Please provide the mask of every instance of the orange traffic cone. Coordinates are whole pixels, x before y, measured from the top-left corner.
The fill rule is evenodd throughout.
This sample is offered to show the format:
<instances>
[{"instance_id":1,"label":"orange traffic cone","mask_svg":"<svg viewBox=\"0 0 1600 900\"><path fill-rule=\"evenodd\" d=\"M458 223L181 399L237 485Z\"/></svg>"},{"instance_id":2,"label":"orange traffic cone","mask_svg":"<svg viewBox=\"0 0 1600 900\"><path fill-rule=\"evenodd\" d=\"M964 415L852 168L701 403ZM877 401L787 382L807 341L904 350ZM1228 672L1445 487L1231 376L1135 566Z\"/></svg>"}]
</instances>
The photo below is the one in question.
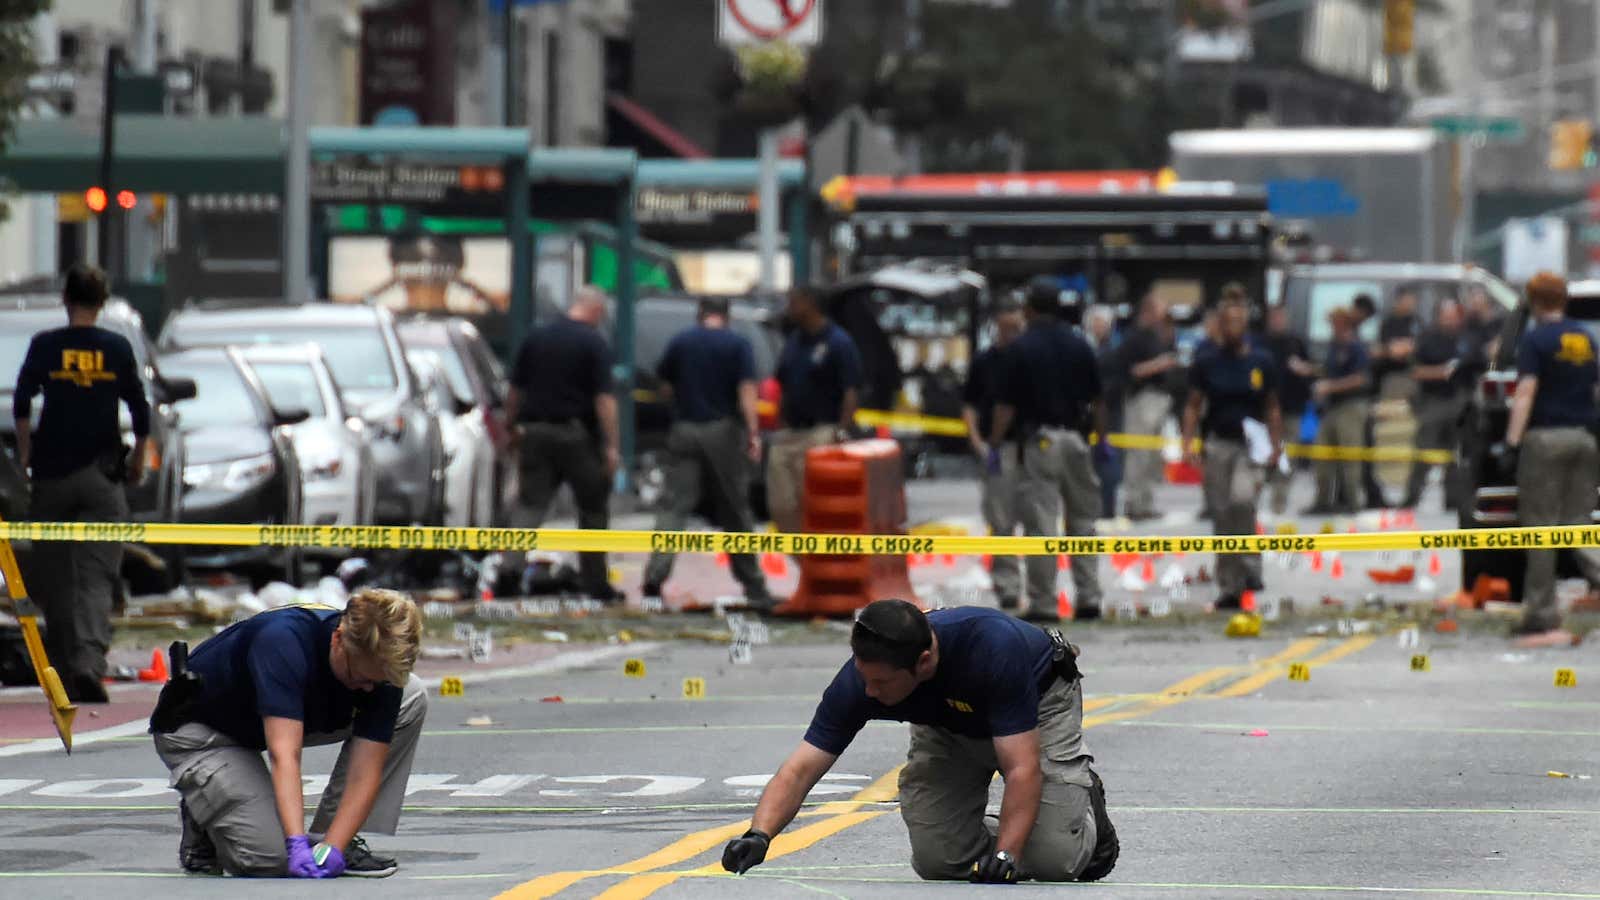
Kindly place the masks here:
<instances>
[{"instance_id":1,"label":"orange traffic cone","mask_svg":"<svg viewBox=\"0 0 1600 900\"><path fill-rule=\"evenodd\" d=\"M1246 590L1242 592L1240 599L1240 609L1244 612L1254 612L1256 608L1255 590Z\"/></svg>"},{"instance_id":2,"label":"orange traffic cone","mask_svg":"<svg viewBox=\"0 0 1600 900\"><path fill-rule=\"evenodd\" d=\"M761 562L761 568L768 577L781 578L788 576L788 564L784 555L775 553L767 553L762 555Z\"/></svg>"},{"instance_id":3,"label":"orange traffic cone","mask_svg":"<svg viewBox=\"0 0 1600 900\"><path fill-rule=\"evenodd\" d=\"M1143 582L1148 585L1154 582L1156 577L1155 568L1152 560L1147 557L1142 566L1140 572L1140 577Z\"/></svg>"},{"instance_id":4,"label":"orange traffic cone","mask_svg":"<svg viewBox=\"0 0 1600 900\"><path fill-rule=\"evenodd\" d=\"M1312 551L1310 555L1310 569L1314 572L1321 572L1323 569L1323 556L1321 551Z\"/></svg>"},{"instance_id":5,"label":"orange traffic cone","mask_svg":"<svg viewBox=\"0 0 1600 900\"><path fill-rule=\"evenodd\" d=\"M956 564L956 557L952 554L944 554L942 557L942 563L945 568L953 568Z\"/></svg>"},{"instance_id":6,"label":"orange traffic cone","mask_svg":"<svg viewBox=\"0 0 1600 900\"><path fill-rule=\"evenodd\" d=\"M1058 592L1057 603L1057 615L1062 621L1073 619L1073 607L1067 591L1064 589Z\"/></svg>"},{"instance_id":7,"label":"orange traffic cone","mask_svg":"<svg viewBox=\"0 0 1600 900\"><path fill-rule=\"evenodd\" d=\"M993 556L989 554L983 554L980 558L981 566L987 571L993 570L992 569Z\"/></svg>"},{"instance_id":8,"label":"orange traffic cone","mask_svg":"<svg viewBox=\"0 0 1600 900\"><path fill-rule=\"evenodd\" d=\"M148 682L165 683L170 678L166 659L159 649L152 650L151 666L139 672L138 677L141 682Z\"/></svg>"},{"instance_id":9,"label":"orange traffic cone","mask_svg":"<svg viewBox=\"0 0 1600 900\"><path fill-rule=\"evenodd\" d=\"M1071 565L1069 556L1063 555L1058 555L1057 565L1058 571L1066 571L1070 569Z\"/></svg>"},{"instance_id":10,"label":"orange traffic cone","mask_svg":"<svg viewBox=\"0 0 1600 900\"><path fill-rule=\"evenodd\" d=\"M714 557L715 565L720 568L728 568L730 563L728 554L724 553L717 553Z\"/></svg>"},{"instance_id":11,"label":"orange traffic cone","mask_svg":"<svg viewBox=\"0 0 1600 900\"><path fill-rule=\"evenodd\" d=\"M1334 557L1331 563L1329 573L1330 577L1337 580L1343 578L1344 574L1344 566L1340 557Z\"/></svg>"},{"instance_id":12,"label":"orange traffic cone","mask_svg":"<svg viewBox=\"0 0 1600 900\"><path fill-rule=\"evenodd\" d=\"M1432 577L1438 577L1442 571L1442 562L1437 552L1432 552L1428 564L1428 574Z\"/></svg>"}]
</instances>

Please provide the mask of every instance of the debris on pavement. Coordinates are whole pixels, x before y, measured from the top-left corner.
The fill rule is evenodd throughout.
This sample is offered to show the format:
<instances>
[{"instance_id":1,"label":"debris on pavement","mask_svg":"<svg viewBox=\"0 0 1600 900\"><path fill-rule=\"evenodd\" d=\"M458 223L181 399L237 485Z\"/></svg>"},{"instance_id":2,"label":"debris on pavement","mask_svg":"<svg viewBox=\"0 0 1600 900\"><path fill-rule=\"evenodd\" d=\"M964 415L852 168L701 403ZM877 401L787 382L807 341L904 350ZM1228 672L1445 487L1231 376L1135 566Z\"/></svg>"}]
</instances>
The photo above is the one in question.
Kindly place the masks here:
<instances>
[{"instance_id":1,"label":"debris on pavement","mask_svg":"<svg viewBox=\"0 0 1600 900\"><path fill-rule=\"evenodd\" d=\"M495 724L490 716L485 715L468 718L463 724L467 727L489 727Z\"/></svg>"}]
</instances>

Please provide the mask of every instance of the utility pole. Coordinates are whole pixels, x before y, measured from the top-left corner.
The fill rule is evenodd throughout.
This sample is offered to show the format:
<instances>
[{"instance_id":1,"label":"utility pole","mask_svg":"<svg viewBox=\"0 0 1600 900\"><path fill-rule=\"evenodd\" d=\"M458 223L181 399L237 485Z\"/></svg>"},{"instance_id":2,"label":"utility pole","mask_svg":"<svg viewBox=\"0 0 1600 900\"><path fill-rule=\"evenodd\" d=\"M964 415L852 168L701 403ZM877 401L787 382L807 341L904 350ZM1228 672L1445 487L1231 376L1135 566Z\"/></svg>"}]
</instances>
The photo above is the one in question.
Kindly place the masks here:
<instances>
[{"instance_id":1,"label":"utility pole","mask_svg":"<svg viewBox=\"0 0 1600 900\"><path fill-rule=\"evenodd\" d=\"M118 45L107 46L104 69L104 75L101 144L97 184L104 190L108 198L116 198L113 176L114 172L115 138L118 74L123 62L123 51ZM113 223L120 209L113 200L97 218L97 254L99 267L110 274L121 267L115 251Z\"/></svg>"},{"instance_id":2,"label":"utility pole","mask_svg":"<svg viewBox=\"0 0 1600 900\"><path fill-rule=\"evenodd\" d=\"M309 184L309 127L311 70L309 0L291 0L289 40L288 154L286 162L284 208L284 293L289 304L304 304L310 299L309 246L310 237Z\"/></svg>"},{"instance_id":3,"label":"utility pole","mask_svg":"<svg viewBox=\"0 0 1600 900\"><path fill-rule=\"evenodd\" d=\"M1457 183L1458 209L1452 241L1452 258L1456 263L1466 262L1470 253L1470 243L1475 219L1475 167L1476 143L1484 137L1480 134L1470 131L1458 141L1458 179ZM1477 122L1482 111L1477 60L1477 36L1478 20L1475 15L1467 24L1465 39L1468 64L1465 68L1466 73L1469 121Z\"/></svg>"}]
</instances>

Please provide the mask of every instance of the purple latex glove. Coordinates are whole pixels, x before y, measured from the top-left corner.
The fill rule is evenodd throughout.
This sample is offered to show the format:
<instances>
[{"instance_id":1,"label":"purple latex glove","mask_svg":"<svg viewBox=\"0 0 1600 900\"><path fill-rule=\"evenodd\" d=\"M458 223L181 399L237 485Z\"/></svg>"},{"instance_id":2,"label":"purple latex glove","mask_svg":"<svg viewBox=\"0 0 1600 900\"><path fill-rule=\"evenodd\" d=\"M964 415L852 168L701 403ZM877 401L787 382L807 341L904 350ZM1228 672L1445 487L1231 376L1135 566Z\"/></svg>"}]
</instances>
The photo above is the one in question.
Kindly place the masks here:
<instances>
[{"instance_id":1,"label":"purple latex glove","mask_svg":"<svg viewBox=\"0 0 1600 900\"><path fill-rule=\"evenodd\" d=\"M347 864L343 853L338 847L325 843L319 843L313 851L313 857L320 867L324 878L337 878L345 872Z\"/></svg>"},{"instance_id":2,"label":"purple latex glove","mask_svg":"<svg viewBox=\"0 0 1600 900\"><path fill-rule=\"evenodd\" d=\"M322 869L315 863L309 838L304 834L285 839L285 847L288 859L287 870L288 877L318 879L326 877Z\"/></svg>"}]
</instances>

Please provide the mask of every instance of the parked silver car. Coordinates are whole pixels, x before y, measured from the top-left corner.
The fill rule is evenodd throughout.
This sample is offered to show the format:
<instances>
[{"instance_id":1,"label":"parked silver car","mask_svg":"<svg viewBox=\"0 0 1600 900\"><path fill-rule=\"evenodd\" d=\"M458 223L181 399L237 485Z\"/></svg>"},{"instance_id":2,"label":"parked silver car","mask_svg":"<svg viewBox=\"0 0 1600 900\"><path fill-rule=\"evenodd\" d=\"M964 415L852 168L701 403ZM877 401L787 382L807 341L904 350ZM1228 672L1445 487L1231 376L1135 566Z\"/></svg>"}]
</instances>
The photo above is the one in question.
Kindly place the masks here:
<instances>
[{"instance_id":1,"label":"parked silver car","mask_svg":"<svg viewBox=\"0 0 1600 900\"><path fill-rule=\"evenodd\" d=\"M372 524L377 496L377 477L364 420L346 411L345 402L320 349L314 343L298 346L256 346L245 349L242 355L262 383L273 406L280 408L304 408L310 417L289 428L302 471L303 495L302 524L343 526ZM330 551L335 555L344 555L342 551Z\"/></svg>"},{"instance_id":2,"label":"parked silver car","mask_svg":"<svg viewBox=\"0 0 1600 900\"><path fill-rule=\"evenodd\" d=\"M492 527L496 511L496 448L485 421L470 398L457 395L444 371L444 365L436 351L412 350L406 354L421 383L430 408L439 420L446 450L447 509L445 515L445 524L452 527Z\"/></svg>"},{"instance_id":3,"label":"parked silver car","mask_svg":"<svg viewBox=\"0 0 1600 900\"><path fill-rule=\"evenodd\" d=\"M170 316L162 332L161 345L168 349L218 344L248 346L317 343L346 401L370 429L372 454L378 469L376 516L379 524L435 524L442 523L445 505L445 456L439 422L427 409L417 379L407 364L391 313L381 308L318 302L297 306L266 306L246 308L187 308Z\"/></svg>"}]
</instances>

